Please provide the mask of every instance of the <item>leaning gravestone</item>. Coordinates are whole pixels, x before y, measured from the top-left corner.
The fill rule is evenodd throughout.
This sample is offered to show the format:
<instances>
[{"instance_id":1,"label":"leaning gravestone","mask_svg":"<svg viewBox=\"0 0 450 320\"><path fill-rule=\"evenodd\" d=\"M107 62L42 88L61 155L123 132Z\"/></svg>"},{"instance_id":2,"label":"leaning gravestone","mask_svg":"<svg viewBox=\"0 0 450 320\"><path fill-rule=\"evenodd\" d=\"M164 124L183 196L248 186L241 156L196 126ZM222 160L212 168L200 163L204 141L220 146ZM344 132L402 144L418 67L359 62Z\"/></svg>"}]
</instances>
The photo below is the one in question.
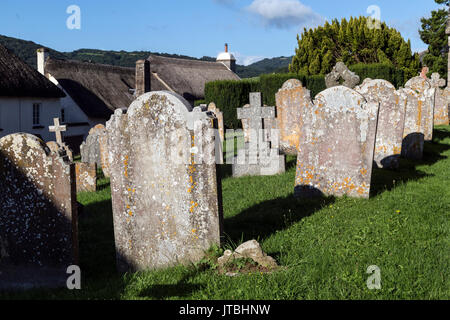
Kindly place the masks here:
<instances>
[{"instance_id":1,"label":"leaning gravestone","mask_svg":"<svg viewBox=\"0 0 450 320\"><path fill-rule=\"evenodd\" d=\"M435 89L431 85L430 81L426 79L419 77L414 77L408 81L405 85L405 89L410 89L414 91L418 94L418 103L416 107L418 110L419 115L424 115L417 120L420 121L417 125L420 129L419 133L420 132L424 134L424 141L432 141L433 138L434 120Z\"/></svg>"},{"instance_id":2,"label":"leaning gravestone","mask_svg":"<svg viewBox=\"0 0 450 320\"><path fill-rule=\"evenodd\" d=\"M446 83L445 79L440 79L439 73L433 73L430 82L432 87L436 89L435 96L434 125L449 125L448 90L441 89L441 87L445 87Z\"/></svg>"},{"instance_id":3,"label":"leaning gravestone","mask_svg":"<svg viewBox=\"0 0 450 320\"><path fill-rule=\"evenodd\" d=\"M65 285L68 276L66 272L69 266L77 263L78 257L76 197L73 164L48 149L43 141L32 135L19 133L7 136L0 140L0 289L28 289L34 287L56 287Z\"/></svg>"},{"instance_id":4,"label":"leaning gravestone","mask_svg":"<svg viewBox=\"0 0 450 320\"><path fill-rule=\"evenodd\" d=\"M391 83L385 80L379 80L365 79L362 85L354 89L364 96L368 102L372 102L379 103L379 110L375 149L374 160L379 168L395 169L399 167L399 161L402 146L407 98L405 94L397 91Z\"/></svg>"},{"instance_id":5,"label":"leaning gravestone","mask_svg":"<svg viewBox=\"0 0 450 320\"><path fill-rule=\"evenodd\" d=\"M280 138L280 149L284 154L297 155L298 149L299 135L301 131L300 126L300 116L301 110L304 106L305 103L310 103L310 96L305 97L307 89L302 85L301 81L294 79L286 81L276 95L276 100L277 116L276 120Z\"/></svg>"},{"instance_id":6,"label":"leaning gravestone","mask_svg":"<svg viewBox=\"0 0 450 320\"><path fill-rule=\"evenodd\" d=\"M351 89L341 86L328 89L318 94L313 102L301 109L300 126L301 130L297 163L296 184L295 193L296 197L313 197L323 195L341 196L346 195L353 197L369 198L377 122L378 104L374 102L367 102L363 96ZM304 95L309 96L309 91Z\"/></svg>"},{"instance_id":7,"label":"leaning gravestone","mask_svg":"<svg viewBox=\"0 0 450 320\"><path fill-rule=\"evenodd\" d=\"M217 175L214 152L213 120L205 112L193 112L191 107L185 99L174 93L163 91L157 91L142 95L132 103L126 115L118 109L107 124L109 148L112 198L117 261L119 271L139 270L160 268L182 263L196 262L203 258L205 250L220 242L222 213L221 206L221 182Z\"/></svg>"},{"instance_id":8,"label":"leaning gravestone","mask_svg":"<svg viewBox=\"0 0 450 320\"><path fill-rule=\"evenodd\" d=\"M276 131L269 129L272 133L270 135L266 134L267 129L264 129L264 119L275 119L275 107L263 107L261 93L250 93L250 106L237 109L238 119L246 120L248 127L248 134L249 142L245 143L245 147L238 150L238 154L233 162L232 171L233 177L238 177L256 175L274 175L285 172L285 157L279 153L279 136ZM266 139L270 137L271 140Z\"/></svg>"},{"instance_id":9,"label":"leaning gravestone","mask_svg":"<svg viewBox=\"0 0 450 320\"><path fill-rule=\"evenodd\" d=\"M360 77L356 74L348 69L348 67L342 62L338 62L333 68L331 72L325 76L326 87L329 88L341 85L339 81L343 81L342 85L349 88L353 88L357 86L360 82Z\"/></svg>"}]
</instances>

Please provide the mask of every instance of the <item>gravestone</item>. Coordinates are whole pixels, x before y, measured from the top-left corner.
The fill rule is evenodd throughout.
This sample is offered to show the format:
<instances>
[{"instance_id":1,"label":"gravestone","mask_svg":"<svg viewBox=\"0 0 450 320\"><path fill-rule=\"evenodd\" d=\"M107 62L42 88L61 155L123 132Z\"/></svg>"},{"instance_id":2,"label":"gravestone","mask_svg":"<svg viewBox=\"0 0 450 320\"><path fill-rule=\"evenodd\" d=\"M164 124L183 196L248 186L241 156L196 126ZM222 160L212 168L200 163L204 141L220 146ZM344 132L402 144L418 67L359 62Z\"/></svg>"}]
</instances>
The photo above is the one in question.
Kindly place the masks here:
<instances>
[{"instance_id":1,"label":"gravestone","mask_svg":"<svg viewBox=\"0 0 450 320\"><path fill-rule=\"evenodd\" d=\"M51 152L55 152L56 153L62 157L67 157L67 161L68 159L71 163L73 161L72 154L71 150L65 145L61 145L54 141L50 141L46 143L47 147L49 148Z\"/></svg>"},{"instance_id":2,"label":"gravestone","mask_svg":"<svg viewBox=\"0 0 450 320\"><path fill-rule=\"evenodd\" d=\"M10 135L0 139L0 289L27 289L35 287L52 287L65 286L68 275L66 273L68 266L78 263L77 220L76 199L74 175L74 165L56 153L50 151L43 141L32 135L20 133Z\"/></svg>"},{"instance_id":3,"label":"gravestone","mask_svg":"<svg viewBox=\"0 0 450 320\"><path fill-rule=\"evenodd\" d=\"M418 94L418 102L417 106L419 114L424 115L420 119L420 123L417 124L420 128L420 132L424 134L424 141L432 141L433 138L434 120L435 89L431 87L430 81L422 78L418 76L411 79L405 84L405 89L410 89L414 91Z\"/></svg>"},{"instance_id":4,"label":"gravestone","mask_svg":"<svg viewBox=\"0 0 450 320\"><path fill-rule=\"evenodd\" d=\"M406 94L396 91L395 87L389 82L385 80L379 80L365 79L362 85L355 88L355 91L361 94L370 102L374 102L379 104L379 110L375 149L374 160L379 168L395 169L399 167L399 160L401 153L405 120L405 115L407 100Z\"/></svg>"},{"instance_id":5,"label":"gravestone","mask_svg":"<svg viewBox=\"0 0 450 320\"><path fill-rule=\"evenodd\" d=\"M224 124L223 111L222 113L218 107L214 104L216 103L210 103L207 108L208 111L212 112L217 119L218 123L218 127L219 133L222 143L225 141Z\"/></svg>"},{"instance_id":6,"label":"gravestone","mask_svg":"<svg viewBox=\"0 0 450 320\"><path fill-rule=\"evenodd\" d=\"M242 128L244 137L244 143L248 143L250 140L250 135L249 130L250 130L249 126L249 122L248 119L240 119L242 124ZM250 108L250 104L247 104L242 107L244 108Z\"/></svg>"},{"instance_id":7,"label":"gravestone","mask_svg":"<svg viewBox=\"0 0 450 320\"><path fill-rule=\"evenodd\" d=\"M212 245L220 243L222 214L221 199L221 182L216 170L214 147L213 119L203 112L194 112L188 102L177 94L165 91L157 91L142 95L132 103L126 115L118 109L107 124L110 164L112 200L117 261L119 271L154 269L180 264L198 262Z\"/></svg>"},{"instance_id":8,"label":"gravestone","mask_svg":"<svg viewBox=\"0 0 450 320\"><path fill-rule=\"evenodd\" d=\"M249 107L241 108L237 109L238 119L242 119L247 120L247 129L249 141L244 148L238 150L238 154L233 162L232 171L233 177L239 177L251 175L274 175L285 172L285 157L279 153L279 136L277 130L271 130L271 134L267 136L264 126L264 119L275 119L275 107L263 107L262 102L261 93L250 93L250 103ZM271 140L266 139L270 136Z\"/></svg>"},{"instance_id":9,"label":"gravestone","mask_svg":"<svg viewBox=\"0 0 450 320\"><path fill-rule=\"evenodd\" d=\"M73 153L69 146L64 143L62 137L62 132L65 132L68 128L64 125L60 125L59 120L59 118L54 118L54 125L49 127L49 131L55 133L56 137L56 145L51 143L50 145L54 150L58 145L60 149L64 149L65 155L70 159L68 160L73 161ZM61 150L58 152L62 152Z\"/></svg>"},{"instance_id":10,"label":"gravestone","mask_svg":"<svg viewBox=\"0 0 450 320\"><path fill-rule=\"evenodd\" d=\"M102 171L105 177L109 178L110 176L109 151L108 153L108 140L106 128L103 126L104 127L99 130L98 131L98 140L99 144L100 160Z\"/></svg>"},{"instance_id":11,"label":"gravestone","mask_svg":"<svg viewBox=\"0 0 450 320\"><path fill-rule=\"evenodd\" d=\"M433 89L434 87L436 91L435 94L435 99L434 122L435 125L449 125L449 111L448 104L449 106L448 98L448 94L449 90L444 90L440 87L445 87L446 83L445 79L440 79L439 73L433 73L430 82Z\"/></svg>"},{"instance_id":12,"label":"gravestone","mask_svg":"<svg viewBox=\"0 0 450 320\"><path fill-rule=\"evenodd\" d=\"M369 198L373 162L378 110L378 104L374 102L367 102L362 95L351 89L341 86L325 90L317 95L314 102L311 102L301 110L300 125L301 130L297 165L295 196L300 197L314 197L324 195L342 196L347 195L352 197Z\"/></svg>"},{"instance_id":13,"label":"gravestone","mask_svg":"<svg viewBox=\"0 0 450 320\"><path fill-rule=\"evenodd\" d=\"M97 171L96 173L97 165L94 163L86 163L78 162L75 164L76 178L76 187L77 193L82 192L97 192Z\"/></svg>"},{"instance_id":14,"label":"gravestone","mask_svg":"<svg viewBox=\"0 0 450 320\"><path fill-rule=\"evenodd\" d=\"M423 102L417 92L411 89L403 88L397 91L407 96L407 103L405 113L405 123L403 135L402 149L401 154L403 158L414 160L419 160L423 158L424 140L424 125L426 122L426 114L423 110Z\"/></svg>"},{"instance_id":15,"label":"gravestone","mask_svg":"<svg viewBox=\"0 0 450 320\"><path fill-rule=\"evenodd\" d=\"M295 79L286 81L276 95L276 100L277 116L276 120L279 131L280 139L280 149L284 154L297 155L300 130L300 114L301 108L303 108L305 103L309 103L311 99L309 93L299 80Z\"/></svg>"},{"instance_id":16,"label":"gravestone","mask_svg":"<svg viewBox=\"0 0 450 320\"><path fill-rule=\"evenodd\" d=\"M343 81L342 85L349 88L353 88L357 86L360 82L360 77L356 74L348 69L348 67L342 62L338 62L333 68L331 72L325 76L326 87L329 88L341 85L340 81Z\"/></svg>"},{"instance_id":17,"label":"gravestone","mask_svg":"<svg viewBox=\"0 0 450 320\"><path fill-rule=\"evenodd\" d=\"M94 127L90 130L85 142L84 141L80 147L81 157L82 162L89 163L96 163L99 168L102 164L100 147L99 136L105 132L105 126L99 124Z\"/></svg>"}]
</instances>

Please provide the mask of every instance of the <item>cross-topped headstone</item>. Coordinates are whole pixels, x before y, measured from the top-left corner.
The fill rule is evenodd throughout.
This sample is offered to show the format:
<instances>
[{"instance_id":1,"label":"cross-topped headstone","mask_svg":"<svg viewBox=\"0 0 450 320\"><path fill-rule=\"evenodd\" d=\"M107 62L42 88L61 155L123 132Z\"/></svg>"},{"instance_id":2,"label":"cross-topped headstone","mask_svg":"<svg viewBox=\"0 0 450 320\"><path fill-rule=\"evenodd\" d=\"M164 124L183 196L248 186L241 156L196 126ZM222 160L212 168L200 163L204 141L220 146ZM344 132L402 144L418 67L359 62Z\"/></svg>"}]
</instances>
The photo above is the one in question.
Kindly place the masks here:
<instances>
[{"instance_id":1,"label":"cross-topped headstone","mask_svg":"<svg viewBox=\"0 0 450 320\"><path fill-rule=\"evenodd\" d=\"M446 83L445 79L441 79L439 73L433 73L431 77L430 83L433 88L440 88L445 86L446 84Z\"/></svg>"},{"instance_id":2,"label":"cross-topped headstone","mask_svg":"<svg viewBox=\"0 0 450 320\"><path fill-rule=\"evenodd\" d=\"M49 127L49 131L52 132L54 132L56 136L56 140L58 144L62 145L63 144L61 131L62 132L65 132L67 129L66 125L60 125L59 120L59 118L54 118L54 125Z\"/></svg>"},{"instance_id":3,"label":"cross-topped headstone","mask_svg":"<svg viewBox=\"0 0 450 320\"><path fill-rule=\"evenodd\" d=\"M262 119L267 118L275 118L275 107L262 107L262 100L261 93L250 93L250 107L246 108L237 108L237 115L239 120L248 119L248 125L250 130L254 130L257 132L263 128L262 122L263 123Z\"/></svg>"}]
</instances>

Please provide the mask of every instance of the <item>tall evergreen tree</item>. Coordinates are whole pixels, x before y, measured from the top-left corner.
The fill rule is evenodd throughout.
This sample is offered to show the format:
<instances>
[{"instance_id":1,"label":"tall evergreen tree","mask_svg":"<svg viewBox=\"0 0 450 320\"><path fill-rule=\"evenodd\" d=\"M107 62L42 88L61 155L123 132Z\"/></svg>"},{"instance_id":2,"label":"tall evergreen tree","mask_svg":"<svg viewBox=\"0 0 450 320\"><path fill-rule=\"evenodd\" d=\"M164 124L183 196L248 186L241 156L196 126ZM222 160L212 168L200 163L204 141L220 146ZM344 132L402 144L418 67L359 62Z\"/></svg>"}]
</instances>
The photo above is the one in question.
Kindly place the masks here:
<instances>
[{"instance_id":1,"label":"tall evergreen tree","mask_svg":"<svg viewBox=\"0 0 450 320\"><path fill-rule=\"evenodd\" d=\"M447 69L448 61L448 38L445 32L448 18L448 9L450 0L435 0L436 3L448 6L433 12L432 10L430 18L421 18L422 27L419 31L422 41L429 45L428 50L423 59L423 63L429 67L430 73L437 72L443 77L447 78L448 68Z\"/></svg>"},{"instance_id":2,"label":"tall evergreen tree","mask_svg":"<svg viewBox=\"0 0 450 320\"><path fill-rule=\"evenodd\" d=\"M405 80L417 75L420 68L419 54L412 54L410 42L403 39L399 31L393 28L389 28L385 23L381 23L381 29L369 28L368 18L364 17L355 18L351 17L349 21L343 18L340 22L336 19L314 29L305 29L301 36L297 35L298 47L289 68L291 72L308 75L325 74L330 72L336 62L341 61L348 65L360 63L380 63L389 64L405 71Z\"/></svg>"}]
</instances>

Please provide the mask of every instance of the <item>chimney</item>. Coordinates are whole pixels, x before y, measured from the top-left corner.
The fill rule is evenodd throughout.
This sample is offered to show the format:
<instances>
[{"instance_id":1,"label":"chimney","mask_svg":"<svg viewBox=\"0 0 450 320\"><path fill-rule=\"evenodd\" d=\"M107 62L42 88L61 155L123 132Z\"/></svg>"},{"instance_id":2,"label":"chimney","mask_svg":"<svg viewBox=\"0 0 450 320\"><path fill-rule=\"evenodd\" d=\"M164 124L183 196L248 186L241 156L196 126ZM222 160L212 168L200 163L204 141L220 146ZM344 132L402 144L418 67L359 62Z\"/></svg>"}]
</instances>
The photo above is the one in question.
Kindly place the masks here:
<instances>
[{"instance_id":1,"label":"chimney","mask_svg":"<svg viewBox=\"0 0 450 320\"><path fill-rule=\"evenodd\" d=\"M136 89L135 94L137 98L145 93L152 91L151 90L150 66L150 61L146 60L138 60L136 63Z\"/></svg>"},{"instance_id":2,"label":"chimney","mask_svg":"<svg viewBox=\"0 0 450 320\"><path fill-rule=\"evenodd\" d=\"M48 57L49 57L49 53L47 49L45 48L39 48L37 51L37 66L38 72L45 76L45 63Z\"/></svg>"},{"instance_id":3,"label":"chimney","mask_svg":"<svg viewBox=\"0 0 450 320\"><path fill-rule=\"evenodd\" d=\"M229 69L233 72L236 72L236 60L232 53L228 53L229 47L227 43L225 45L225 52L219 54L216 61L221 63L223 64Z\"/></svg>"}]
</instances>

